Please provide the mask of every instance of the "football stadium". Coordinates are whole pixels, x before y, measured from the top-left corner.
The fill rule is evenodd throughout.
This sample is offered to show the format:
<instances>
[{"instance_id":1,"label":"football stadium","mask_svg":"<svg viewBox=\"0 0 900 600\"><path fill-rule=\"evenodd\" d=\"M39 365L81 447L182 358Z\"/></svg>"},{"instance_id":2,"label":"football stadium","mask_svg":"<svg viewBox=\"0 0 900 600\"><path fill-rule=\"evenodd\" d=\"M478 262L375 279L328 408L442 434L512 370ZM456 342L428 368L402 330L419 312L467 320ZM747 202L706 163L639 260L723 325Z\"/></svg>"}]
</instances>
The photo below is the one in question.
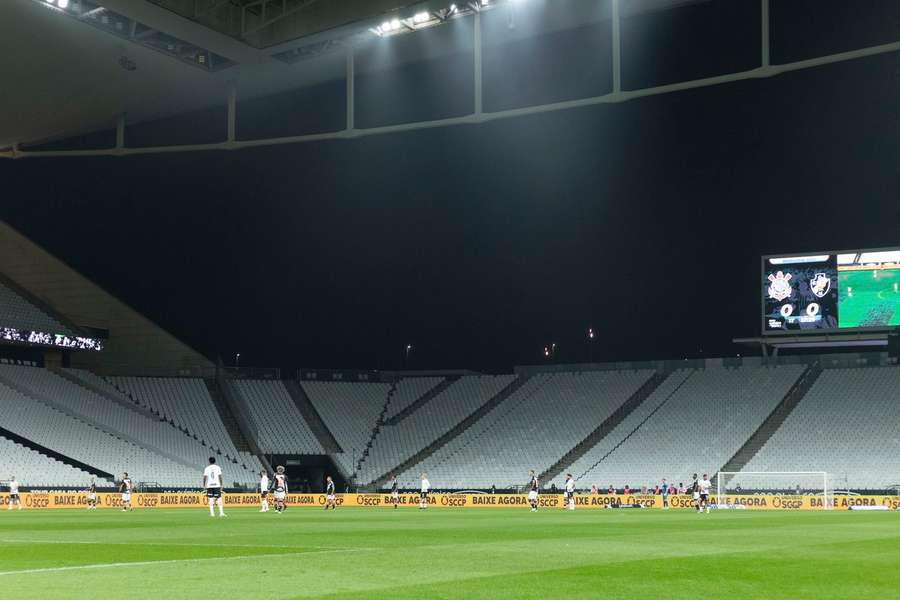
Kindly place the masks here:
<instances>
[{"instance_id":1,"label":"football stadium","mask_svg":"<svg viewBox=\"0 0 900 600\"><path fill-rule=\"evenodd\" d=\"M547 598L896 598L900 587L900 207L900 4L894 0L421 0L1 0L0 10L0 356L0 584L7 598Z\"/></svg>"}]
</instances>

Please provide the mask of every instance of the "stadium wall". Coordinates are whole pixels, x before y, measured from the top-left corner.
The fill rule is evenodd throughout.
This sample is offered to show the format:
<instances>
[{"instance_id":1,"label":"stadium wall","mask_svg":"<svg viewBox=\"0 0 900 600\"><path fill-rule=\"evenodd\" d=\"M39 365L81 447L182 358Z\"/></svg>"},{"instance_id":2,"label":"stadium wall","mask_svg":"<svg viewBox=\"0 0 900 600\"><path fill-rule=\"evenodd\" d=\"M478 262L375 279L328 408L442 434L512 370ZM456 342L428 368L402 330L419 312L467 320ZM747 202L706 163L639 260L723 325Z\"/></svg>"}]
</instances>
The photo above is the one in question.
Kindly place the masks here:
<instances>
[{"instance_id":1,"label":"stadium wall","mask_svg":"<svg viewBox=\"0 0 900 600\"><path fill-rule=\"evenodd\" d=\"M78 273L4 222L0 221L0 270L10 279L77 325L105 330L110 333L102 352L73 352L71 362L73 367L85 368L101 374L211 376L215 371L214 363Z\"/></svg>"},{"instance_id":2,"label":"stadium wall","mask_svg":"<svg viewBox=\"0 0 900 600\"><path fill-rule=\"evenodd\" d=\"M428 500L430 508L528 508L528 499L526 494L431 494ZM729 495L724 498L726 505L752 510L823 510L822 496L768 495ZM206 508L207 500L203 493L134 493L131 505L138 509ZM617 505L631 508L662 509L661 496L635 494L631 495L576 495L576 509L605 509ZM23 507L30 509L87 509L86 493L62 492L33 492L20 494ZM835 496L833 509L840 510L863 507L883 507L893 510L900 508L900 496ZM336 494L336 504L345 507L393 508L391 494ZM289 494L286 505L295 508L325 506L325 494ZM257 507L260 499L258 494L240 493L226 494L222 497L226 508ZM97 493L98 506L102 508L121 508L121 495L117 493ZM559 494L540 494L539 507L562 509L563 497ZM668 498L672 509L693 509L691 497L687 495L673 495ZM398 496L399 506L403 508L418 508L420 495L408 493ZM8 503L8 493L0 496L0 505Z\"/></svg>"}]
</instances>

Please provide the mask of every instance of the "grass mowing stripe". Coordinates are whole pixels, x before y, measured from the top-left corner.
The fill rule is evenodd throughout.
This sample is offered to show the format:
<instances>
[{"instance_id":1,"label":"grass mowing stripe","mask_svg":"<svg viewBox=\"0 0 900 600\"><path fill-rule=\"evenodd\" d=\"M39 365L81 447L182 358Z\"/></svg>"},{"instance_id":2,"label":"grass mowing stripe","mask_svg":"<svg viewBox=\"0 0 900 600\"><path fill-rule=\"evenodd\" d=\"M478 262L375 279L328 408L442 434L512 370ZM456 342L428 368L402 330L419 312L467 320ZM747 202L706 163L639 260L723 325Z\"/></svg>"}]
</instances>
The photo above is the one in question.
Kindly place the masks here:
<instances>
[{"instance_id":1,"label":"grass mowing stripe","mask_svg":"<svg viewBox=\"0 0 900 600\"><path fill-rule=\"evenodd\" d=\"M277 517L233 510L230 520L210 520L197 511L151 511L129 514L35 512L0 516L0 539L16 539L15 543L0 544L0 567L3 592L19 600L71 599L74 590L88 591L92 600L121 599L125 585L142 597L194 600L206 590L227 590L228 597L265 595L270 600L304 597L359 598L544 598L561 594L576 598L642 596L695 599L720 592L737 599L829 597L828 586L851 598L890 597L900 583L894 564L900 561L900 521L896 513L808 513L733 511L700 515L678 511L541 511L463 509L442 511L344 509L334 512L296 510ZM66 545L66 541L95 543Z\"/></svg>"},{"instance_id":2,"label":"grass mowing stripe","mask_svg":"<svg viewBox=\"0 0 900 600\"><path fill-rule=\"evenodd\" d=\"M245 555L184 559L171 559L148 561L140 561L109 563L96 563L81 565L27 569L8 571L0 571L0 576L24 575L81 570L116 568L139 567L160 565L246 559L252 559L286 557L319 554L340 553L371 550L364 548L358 549L336 549L314 550L298 552Z\"/></svg>"}]
</instances>

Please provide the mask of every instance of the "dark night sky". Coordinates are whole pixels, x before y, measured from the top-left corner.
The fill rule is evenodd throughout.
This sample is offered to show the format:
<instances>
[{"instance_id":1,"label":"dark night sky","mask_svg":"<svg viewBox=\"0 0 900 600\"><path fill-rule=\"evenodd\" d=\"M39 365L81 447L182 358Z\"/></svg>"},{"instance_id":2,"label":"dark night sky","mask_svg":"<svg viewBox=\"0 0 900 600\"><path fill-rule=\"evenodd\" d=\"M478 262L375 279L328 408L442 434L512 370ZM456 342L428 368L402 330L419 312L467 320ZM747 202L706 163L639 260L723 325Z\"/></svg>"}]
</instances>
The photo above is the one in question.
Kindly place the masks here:
<instances>
[{"instance_id":1,"label":"dark night sky","mask_svg":"<svg viewBox=\"0 0 900 600\"><path fill-rule=\"evenodd\" d=\"M596 361L736 354L731 338L759 333L759 255L765 253L900 245L900 55L890 54L780 76L602 106L469 126L342 141L263 148L233 152L0 162L4 191L0 217L197 349L212 357L242 352L242 364L261 366L399 368L407 341L416 345L411 366L508 370L512 365L538 361L544 343L558 342L561 362L587 359L586 327L597 330ZM645 27L645 57L636 57L630 72L652 81L680 76L683 63L652 61L652 33L665 25L651 19L633 26L635 48ZM776 46L775 55L791 59L825 48L832 36L812 32ZM797 5L780 14L775 32L806 25ZM499 85L492 98L514 95L518 88ZM734 38L759 36L752 28L732 31ZM532 73L558 74L558 64ZM400 75L417 81L414 67Z\"/></svg>"}]
</instances>

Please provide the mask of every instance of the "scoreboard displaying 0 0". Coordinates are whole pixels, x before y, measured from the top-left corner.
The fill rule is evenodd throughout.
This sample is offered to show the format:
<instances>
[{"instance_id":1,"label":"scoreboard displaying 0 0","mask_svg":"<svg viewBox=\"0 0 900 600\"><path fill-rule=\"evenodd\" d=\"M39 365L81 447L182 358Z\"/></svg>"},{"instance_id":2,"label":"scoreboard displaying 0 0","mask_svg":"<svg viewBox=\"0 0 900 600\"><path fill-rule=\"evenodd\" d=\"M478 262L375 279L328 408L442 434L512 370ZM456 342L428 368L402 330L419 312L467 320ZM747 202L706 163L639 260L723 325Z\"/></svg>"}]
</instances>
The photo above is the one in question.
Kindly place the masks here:
<instances>
[{"instance_id":1,"label":"scoreboard displaying 0 0","mask_svg":"<svg viewBox=\"0 0 900 600\"><path fill-rule=\"evenodd\" d=\"M900 327L900 249L881 249L836 252L804 255L764 256L762 265L763 333L825 332L829 331Z\"/></svg>"}]
</instances>

